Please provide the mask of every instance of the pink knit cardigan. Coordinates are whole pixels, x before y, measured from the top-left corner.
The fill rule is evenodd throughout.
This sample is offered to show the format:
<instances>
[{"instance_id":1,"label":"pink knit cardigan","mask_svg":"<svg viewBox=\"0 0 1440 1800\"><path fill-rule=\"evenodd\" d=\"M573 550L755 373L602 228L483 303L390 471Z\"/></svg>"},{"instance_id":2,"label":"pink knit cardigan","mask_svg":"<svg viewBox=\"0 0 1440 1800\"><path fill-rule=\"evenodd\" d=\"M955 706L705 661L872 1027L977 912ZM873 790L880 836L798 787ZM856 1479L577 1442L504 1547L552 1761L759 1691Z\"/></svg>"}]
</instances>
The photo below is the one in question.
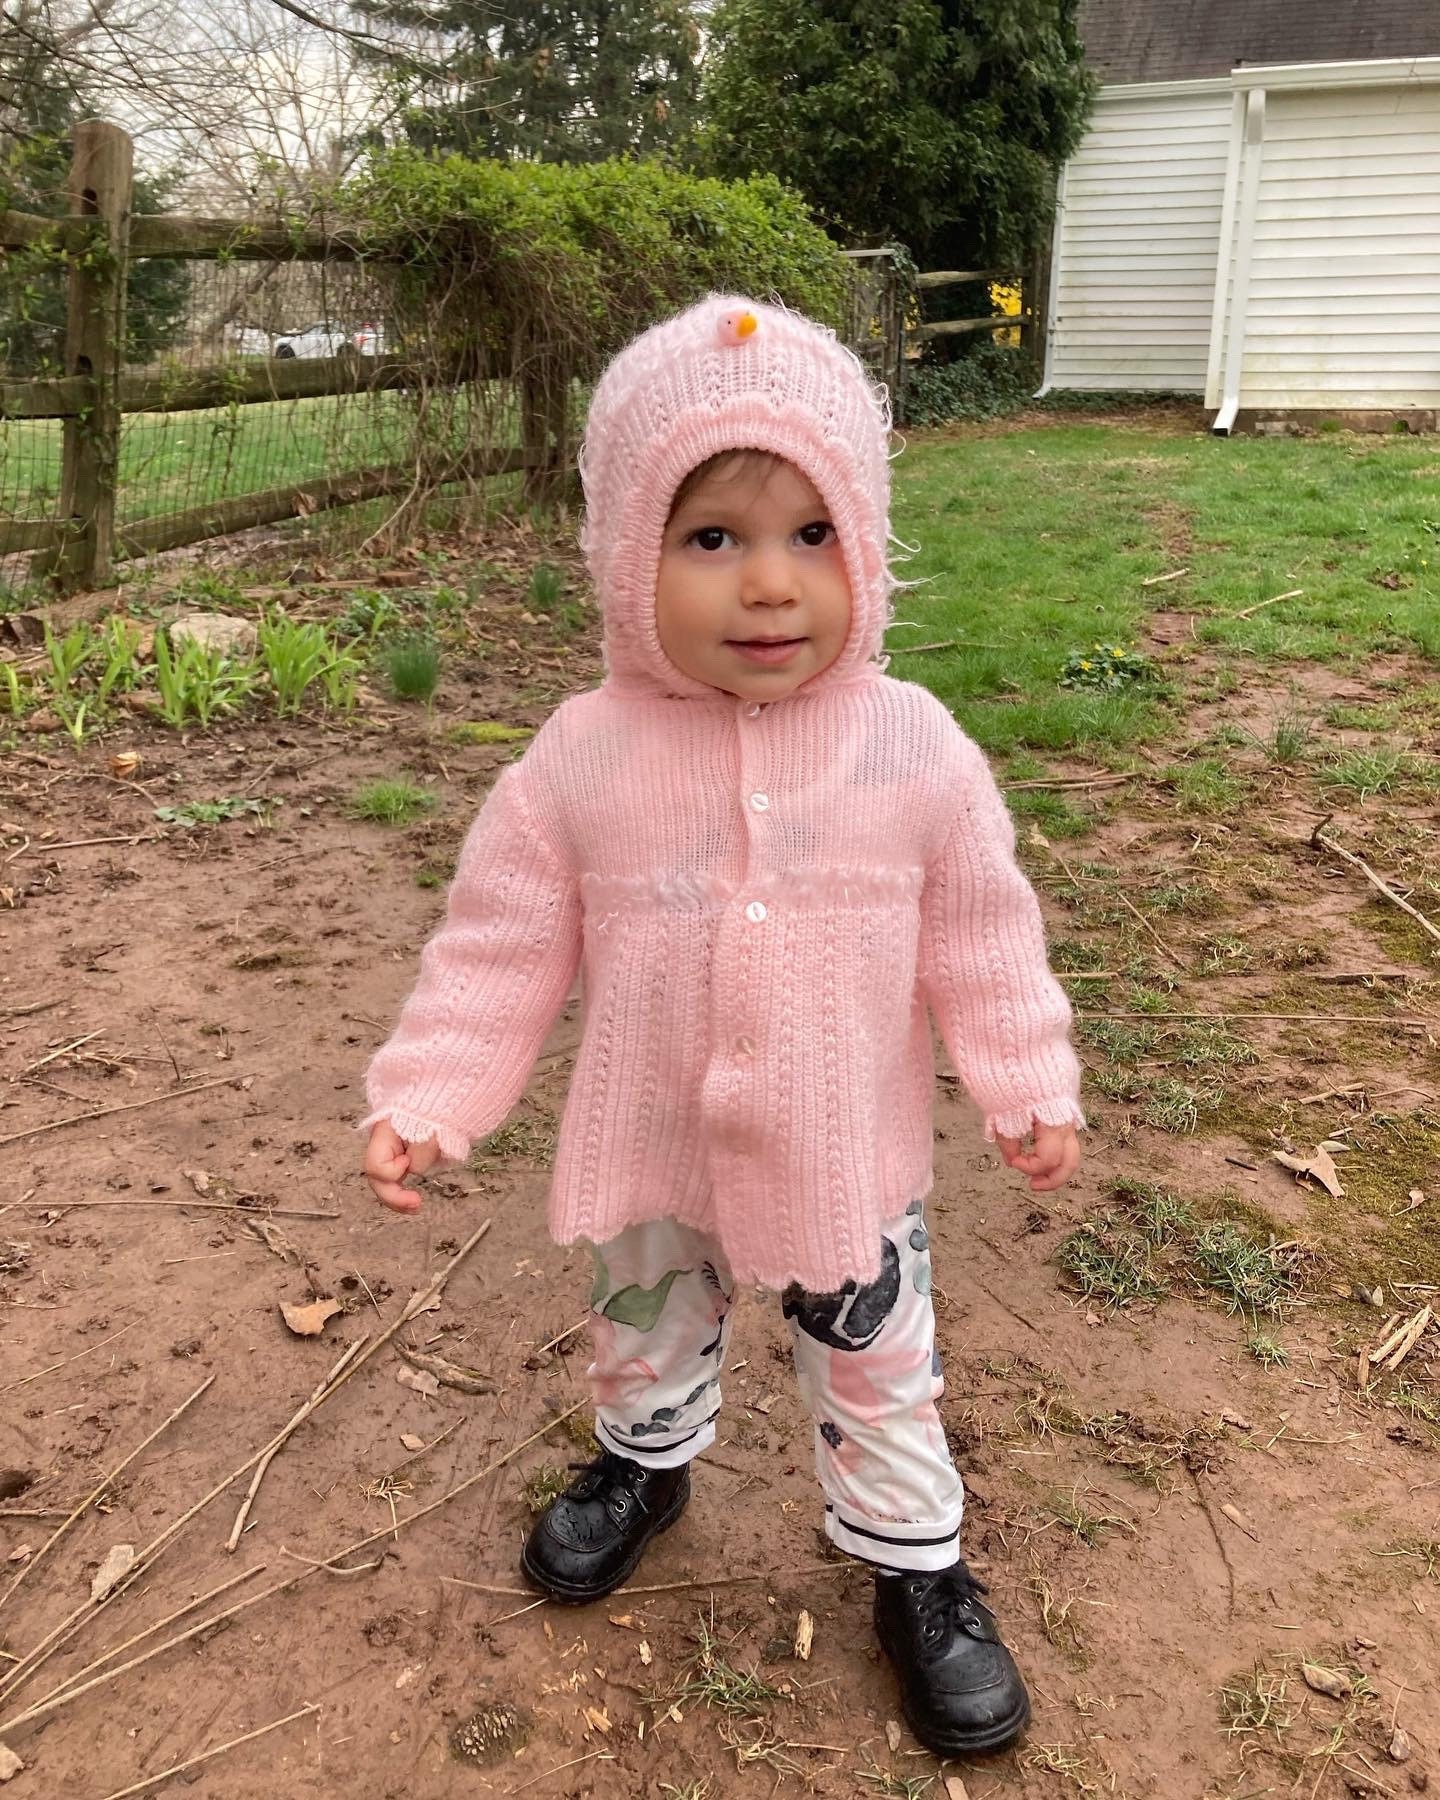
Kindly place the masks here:
<instances>
[{"instance_id":1,"label":"pink knit cardigan","mask_svg":"<svg viewBox=\"0 0 1440 1800\"><path fill-rule=\"evenodd\" d=\"M928 691L887 677L877 663L891 585L883 557L886 497L855 445L884 419L859 370L837 364L831 385L866 413L816 432L813 405L728 415L712 403L687 432L685 406L651 394L686 363L661 326L620 358L593 401L584 466L591 515L586 542L606 616L607 681L563 704L494 787L462 850L444 922L423 950L420 980L368 1072L369 1117L457 1158L505 1119L520 1095L549 1029L581 973L585 1024L557 1150L549 1225L559 1242L605 1241L635 1222L672 1216L715 1235L740 1279L826 1291L878 1273L881 1226L932 1186L932 1014L991 1135L1023 1136L1033 1121L1082 1124L1067 999L1048 971L1038 904L1014 859L1010 817L981 754ZM787 698L763 707L690 682L662 654L653 624L654 568L670 496L681 476L714 450L740 443L775 450L803 467L828 501L847 556L855 602L851 636L837 664ZM750 365L750 383L772 383L784 332L820 335L813 325L756 307L772 362ZM716 325L680 318L708 357Z\"/></svg>"}]
</instances>

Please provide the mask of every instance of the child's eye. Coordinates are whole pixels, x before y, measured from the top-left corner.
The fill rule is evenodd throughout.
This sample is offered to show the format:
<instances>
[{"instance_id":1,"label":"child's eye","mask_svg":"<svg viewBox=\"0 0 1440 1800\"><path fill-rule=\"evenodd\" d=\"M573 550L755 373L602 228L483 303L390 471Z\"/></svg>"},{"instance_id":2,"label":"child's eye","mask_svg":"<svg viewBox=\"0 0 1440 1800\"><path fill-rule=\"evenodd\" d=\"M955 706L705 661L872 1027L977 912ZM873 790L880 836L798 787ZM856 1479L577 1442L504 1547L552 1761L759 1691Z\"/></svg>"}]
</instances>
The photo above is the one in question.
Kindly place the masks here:
<instances>
[{"instance_id":1,"label":"child's eye","mask_svg":"<svg viewBox=\"0 0 1440 1800\"><path fill-rule=\"evenodd\" d=\"M724 548L730 534L720 527L704 527L692 533L690 541L698 548L707 552L716 552Z\"/></svg>"},{"instance_id":2,"label":"child's eye","mask_svg":"<svg viewBox=\"0 0 1440 1800\"><path fill-rule=\"evenodd\" d=\"M833 541L835 537L835 529L830 522L822 520L812 522L802 527L797 534L800 542L808 547L821 547Z\"/></svg>"}]
</instances>

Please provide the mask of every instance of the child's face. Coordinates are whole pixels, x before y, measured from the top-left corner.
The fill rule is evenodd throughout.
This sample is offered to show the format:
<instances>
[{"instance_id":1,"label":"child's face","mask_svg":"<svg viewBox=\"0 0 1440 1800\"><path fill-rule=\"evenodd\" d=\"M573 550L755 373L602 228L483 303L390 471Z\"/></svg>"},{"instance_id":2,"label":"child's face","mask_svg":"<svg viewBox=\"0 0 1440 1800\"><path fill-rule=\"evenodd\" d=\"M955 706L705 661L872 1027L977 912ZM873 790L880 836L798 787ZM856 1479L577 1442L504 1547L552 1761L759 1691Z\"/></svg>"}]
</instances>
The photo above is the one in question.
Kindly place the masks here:
<instances>
[{"instance_id":1,"label":"child's face","mask_svg":"<svg viewBox=\"0 0 1440 1800\"><path fill-rule=\"evenodd\" d=\"M832 664L841 653L851 628L851 592L843 556L823 501L811 482L791 463L739 458L706 474L676 508L663 536L656 596L656 624L661 645L671 662L688 677L742 698L764 702L782 698Z\"/></svg>"}]
</instances>

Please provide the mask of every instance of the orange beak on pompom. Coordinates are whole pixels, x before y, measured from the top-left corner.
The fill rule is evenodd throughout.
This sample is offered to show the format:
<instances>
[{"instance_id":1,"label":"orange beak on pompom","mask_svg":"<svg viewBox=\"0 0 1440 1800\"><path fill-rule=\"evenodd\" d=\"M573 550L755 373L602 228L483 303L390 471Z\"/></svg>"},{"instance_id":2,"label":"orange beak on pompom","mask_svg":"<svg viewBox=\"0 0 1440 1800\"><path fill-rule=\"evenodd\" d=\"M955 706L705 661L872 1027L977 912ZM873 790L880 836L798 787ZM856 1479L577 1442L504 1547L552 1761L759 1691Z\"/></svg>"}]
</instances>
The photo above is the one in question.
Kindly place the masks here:
<instances>
[{"instance_id":1,"label":"orange beak on pompom","mask_svg":"<svg viewBox=\"0 0 1440 1800\"><path fill-rule=\"evenodd\" d=\"M718 328L720 340L723 344L738 345L743 343L757 331L759 324L757 317L752 312L747 311L739 313L729 313L721 317Z\"/></svg>"}]
</instances>

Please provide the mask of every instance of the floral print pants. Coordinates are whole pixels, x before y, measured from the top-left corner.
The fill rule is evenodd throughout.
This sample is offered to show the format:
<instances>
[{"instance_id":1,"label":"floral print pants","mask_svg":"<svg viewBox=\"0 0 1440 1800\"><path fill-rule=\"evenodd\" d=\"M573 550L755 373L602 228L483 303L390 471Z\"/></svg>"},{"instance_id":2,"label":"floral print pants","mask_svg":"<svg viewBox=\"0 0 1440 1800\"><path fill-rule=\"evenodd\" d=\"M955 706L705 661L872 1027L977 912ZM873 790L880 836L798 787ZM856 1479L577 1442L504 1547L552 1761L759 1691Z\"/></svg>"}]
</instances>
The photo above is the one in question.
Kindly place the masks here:
<instances>
[{"instance_id":1,"label":"floral print pants","mask_svg":"<svg viewBox=\"0 0 1440 1800\"><path fill-rule=\"evenodd\" d=\"M924 1571L946 1568L956 1561L963 1495L936 1406L944 1387L934 1334L928 1242L921 1200L884 1228L881 1272L873 1282L815 1295L792 1285L781 1297L803 1398L814 1419L817 1474L825 1497L825 1530L836 1545L858 1558L894 1569ZM704 1233L670 1219L635 1225L594 1251L596 1270L590 1320L596 1357L588 1372L595 1401L597 1434L603 1447L658 1468L678 1467L713 1444L736 1284L716 1242Z\"/></svg>"}]
</instances>

